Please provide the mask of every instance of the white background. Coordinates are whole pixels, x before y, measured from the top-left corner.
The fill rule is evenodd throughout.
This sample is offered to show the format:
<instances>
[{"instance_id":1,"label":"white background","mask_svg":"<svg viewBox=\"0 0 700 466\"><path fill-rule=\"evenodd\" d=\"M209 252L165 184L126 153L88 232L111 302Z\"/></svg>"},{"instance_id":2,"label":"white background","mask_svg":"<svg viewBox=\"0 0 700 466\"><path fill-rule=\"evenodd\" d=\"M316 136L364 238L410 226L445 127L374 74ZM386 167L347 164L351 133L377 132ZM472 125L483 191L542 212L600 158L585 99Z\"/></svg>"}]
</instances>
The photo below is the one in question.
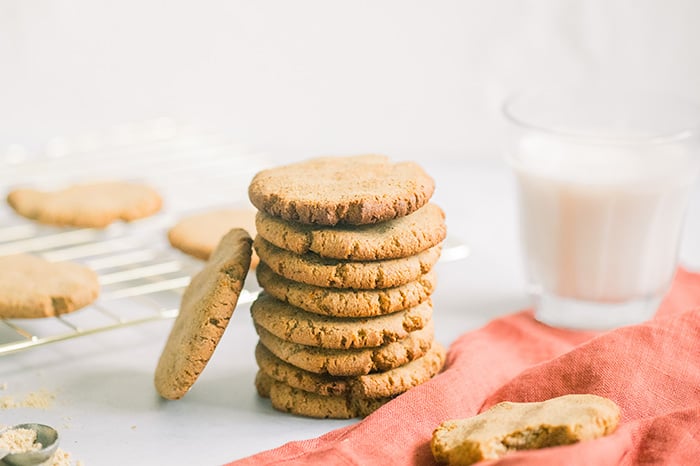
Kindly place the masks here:
<instances>
[{"instance_id":1,"label":"white background","mask_svg":"<svg viewBox=\"0 0 700 466\"><path fill-rule=\"evenodd\" d=\"M420 161L437 182L435 201L447 211L450 234L467 242L473 252L465 261L440 264L440 284L434 295L437 340L447 346L462 333L528 305L519 257L512 179L501 162L498 109L504 97L514 90L581 82L618 84L671 91L700 102L700 2L691 0L582 1L283 1L0 0L0 170L4 156L38 152L52 137L89 135L115 125L166 116L216 130L280 161L294 157L371 151ZM61 429L62 446L88 465L157 464L219 464L297 439L314 437L348 422L313 420L279 414L256 395L252 382L256 369L252 354L256 338L247 309L240 309L204 375L186 398L174 404L159 400L152 386L152 374L171 322L144 325L7 356L0 360L0 383L9 383L4 393L17 396L44 386L58 397L52 410L17 409L0 412L0 424L39 420ZM681 253L684 264L700 268L700 191L695 191Z\"/></svg>"},{"instance_id":2,"label":"white background","mask_svg":"<svg viewBox=\"0 0 700 466\"><path fill-rule=\"evenodd\" d=\"M364 1L284 0L245 1L99 0L0 0L0 157L10 144L19 144L32 153L54 136L79 134L125 122L167 116L221 130L254 149L285 157L374 151L400 158L481 158L498 156L498 108L505 95L520 88L576 82L618 82L626 85L668 90L700 101L700 2L689 0L628 0Z\"/></svg>"}]
</instances>

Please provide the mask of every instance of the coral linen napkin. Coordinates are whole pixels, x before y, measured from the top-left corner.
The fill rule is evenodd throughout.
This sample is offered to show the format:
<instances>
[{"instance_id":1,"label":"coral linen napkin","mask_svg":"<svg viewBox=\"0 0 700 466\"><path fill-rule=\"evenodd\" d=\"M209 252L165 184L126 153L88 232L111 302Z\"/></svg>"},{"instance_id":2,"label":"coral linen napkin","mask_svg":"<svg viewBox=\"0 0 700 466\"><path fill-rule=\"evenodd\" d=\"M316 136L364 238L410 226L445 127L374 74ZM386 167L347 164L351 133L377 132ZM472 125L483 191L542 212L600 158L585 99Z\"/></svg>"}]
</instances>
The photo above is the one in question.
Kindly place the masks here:
<instances>
[{"instance_id":1,"label":"coral linen napkin","mask_svg":"<svg viewBox=\"0 0 700 466\"><path fill-rule=\"evenodd\" d=\"M565 464L569 465L696 464L700 461L700 275L679 270L671 290L653 321L600 334L568 331L550 328L536 322L529 310L492 321L481 329L464 334L455 341L449 351L445 370L432 380L400 396L357 424L333 431L315 439L293 442L230 464L279 464L368 465L401 464L434 465L429 446L432 431L444 420L472 416L501 401L538 401L569 393L592 393L611 398L621 407L622 417L618 429L610 436L569 446L513 453L500 460L487 464Z\"/></svg>"}]
</instances>

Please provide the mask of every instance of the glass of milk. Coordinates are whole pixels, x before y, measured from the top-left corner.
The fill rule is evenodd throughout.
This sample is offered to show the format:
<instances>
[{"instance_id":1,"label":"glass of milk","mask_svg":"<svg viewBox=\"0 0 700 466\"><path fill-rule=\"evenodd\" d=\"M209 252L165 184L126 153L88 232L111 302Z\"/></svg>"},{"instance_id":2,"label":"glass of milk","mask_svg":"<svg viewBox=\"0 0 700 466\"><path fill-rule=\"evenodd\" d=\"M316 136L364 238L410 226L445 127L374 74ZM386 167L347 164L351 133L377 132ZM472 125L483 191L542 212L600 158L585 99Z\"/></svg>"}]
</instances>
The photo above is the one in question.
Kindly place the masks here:
<instances>
[{"instance_id":1,"label":"glass of milk","mask_svg":"<svg viewBox=\"0 0 700 466\"><path fill-rule=\"evenodd\" d=\"M607 329L640 322L652 317L674 277L683 222L690 191L700 170L700 109L683 100L663 95L626 90L576 89L519 94L509 99L504 106L504 114L508 123L507 158L515 174L519 207L521 241L527 274L535 298L535 316L539 321L553 326L581 329Z\"/></svg>"}]
</instances>

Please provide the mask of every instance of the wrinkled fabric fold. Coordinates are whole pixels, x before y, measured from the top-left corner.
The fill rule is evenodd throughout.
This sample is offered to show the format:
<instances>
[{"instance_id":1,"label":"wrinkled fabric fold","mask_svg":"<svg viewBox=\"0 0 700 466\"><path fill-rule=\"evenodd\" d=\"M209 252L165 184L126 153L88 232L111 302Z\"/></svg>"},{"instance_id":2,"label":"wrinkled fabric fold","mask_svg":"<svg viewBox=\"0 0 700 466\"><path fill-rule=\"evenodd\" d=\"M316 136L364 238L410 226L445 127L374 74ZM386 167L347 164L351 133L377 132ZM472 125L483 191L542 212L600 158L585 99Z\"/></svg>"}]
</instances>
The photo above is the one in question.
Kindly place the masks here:
<instances>
[{"instance_id":1,"label":"wrinkled fabric fold","mask_svg":"<svg viewBox=\"0 0 700 466\"><path fill-rule=\"evenodd\" d=\"M445 370L432 380L405 393L356 424L330 432L318 438L292 442L235 462L230 465L299 464L350 465L395 464L434 465L429 443L433 430L445 420L472 416L501 401L538 401L570 393L592 393L613 399L622 408L621 426L609 437L563 447L511 453L502 459L482 464L563 464L576 465L691 464L700 457L700 344L700 276L680 269L671 289L653 321L604 333L579 332L550 328L535 321L531 311L524 311L494 320L484 327L461 336L450 346Z\"/></svg>"}]
</instances>

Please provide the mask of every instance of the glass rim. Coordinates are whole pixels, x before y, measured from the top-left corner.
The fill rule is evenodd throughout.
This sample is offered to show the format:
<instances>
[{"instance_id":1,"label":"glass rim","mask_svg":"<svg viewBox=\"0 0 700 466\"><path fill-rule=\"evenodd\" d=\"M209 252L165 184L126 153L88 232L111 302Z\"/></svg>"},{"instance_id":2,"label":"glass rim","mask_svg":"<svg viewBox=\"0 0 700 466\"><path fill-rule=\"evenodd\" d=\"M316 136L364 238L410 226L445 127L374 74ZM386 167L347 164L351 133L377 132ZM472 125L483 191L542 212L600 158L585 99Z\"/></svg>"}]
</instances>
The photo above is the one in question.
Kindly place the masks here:
<instances>
[{"instance_id":1,"label":"glass rim","mask_svg":"<svg viewBox=\"0 0 700 466\"><path fill-rule=\"evenodd\" d=\"M690 99L685 99L673 94L651 91L632 91L628 90L622 91L629 94L633 92L640 95L662 97L670 101L676 101L698 113L698 118L692 124L680 126L678 130L663 132L656 134L640 136L624 136L596 134L586 134L574 131L562 130L531 122L520 116L514 110L514 106L525 98L541 95L555 95L557 91L565 91L574 92L582 90L573 88L568 89L558 88L553 92L538 90L521 90L510 94L505 98L500 107L501 113L509 123L524 129L541 133L549 136L587 144L627 145L648 144L665 144L682 142L700 136L700 107Z\"/></svg>"}]
</instances>

